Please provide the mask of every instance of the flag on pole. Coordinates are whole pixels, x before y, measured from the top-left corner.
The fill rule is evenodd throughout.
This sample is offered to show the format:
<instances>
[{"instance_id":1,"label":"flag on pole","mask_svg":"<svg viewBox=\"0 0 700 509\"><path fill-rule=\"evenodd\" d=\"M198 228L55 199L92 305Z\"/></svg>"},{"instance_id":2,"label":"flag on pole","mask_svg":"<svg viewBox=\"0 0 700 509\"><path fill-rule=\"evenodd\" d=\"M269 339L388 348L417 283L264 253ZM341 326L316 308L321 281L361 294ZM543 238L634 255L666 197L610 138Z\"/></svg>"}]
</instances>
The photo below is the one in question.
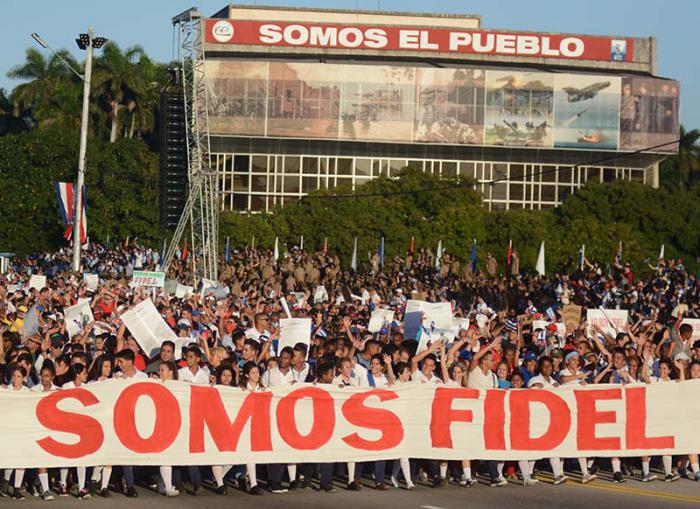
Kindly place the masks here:
<instances>
[{"instance_id":1,"label":"flag on pole","mask_svg":"<svg viewBox=\"0 0 700 509\"><path fill-rule=\"evenodd\" d=\"M54 182L54 187L57 195L59 208L62 218L67 227L64 233L64 237L67 241L72 238L73 229L74 211L75 200L73 183ZM86 200L87 192L86 186L83 185L81 215L81 227L80 238L81 244L85 243L87 239Z\"/></svg>"},{"instance_id":2,"label":"flag on pole","mask_svg":"<svg viewBox=\"0 0 700 509\"><path fill-rule=\"evenodd\" d=\"M253 236L251 240L251 250L254 250L255 248L255 237Z\"/></svg>"},{"instance_id":3,"label":"flag on pole","mask_svg":"<svg viewBox=\"0 0 700 509\"><path fill-rule=\"evenodd\" d=\"M300 250L303 250L304 248L304 237L302 234L300 237Z\"/></svg>"},{"instance_id":4,"label":"flag on pole","mask_svg":"<svg viewBox=\"0 0 700 509\"><path fill-rule=\"evenodd\" d=\"M473 239L471 254L471 268L472 272L476 272L477 256L477 243L476 239Z\"/></svg>"},{"instance_id":5,"label":"flag on pole","mask_svg":"<svg viewBox=\"0 0 700 509\"><path fill-rule=\"evenodd\" d=\"M351 262L351 269L354 271L358 270L357 269L357 237L355 237L354 240L354 244Z\"/></svg>"},{"instance_id":6,"label":"flag on pole","mask_svg":"<svg viewBox=\"0 0 700 509\"><path fill-rule=\"evenodd\" d=\"M542 241L539 251L537 260L536 265L536 272L541 276L545 276L545 241Z\"/></svg>"},{"instance_id":7,"label":"flag on pole","mask_svg":"<svg viewBox=\"0 0 700 509\"><path fill-rule=\"evenodd\" d=\"M379 264L380 268L383 268L384 258L384 237L381 237L378 252L379 260Z\"/></svg>"},{"instance_id":8,"label":"flag on pole","mask_svg":"<svg viewBox=\"0 0 700 509\"><path fill-rule=\"evenodd\" d=\"M584 270L585 260L585 245L584 243L581 247L579 255L579 268L582 272Z\"/></svg>"},{"instance_id":9,"label":"flag on pole","mask_svg":"<svg viewBox=\"0 0 700 509\"><path fill-rule=\"evenodd\" d=\"M665 252L665 247L663 243L660 248L659 257L658 259L660 260L664 260Z\"/></svg>"},{"instance_id":10,"label":"flag on pole","mask_svg":"<svg viewBox=\"0 0 700 509\"><path fill-rule=\"evenodd\" d=\"M279 257L279 244L278 246L279 241L277 235L275 239L274 250L274 258L275 264L277 264Z\"/></svg>"},{"instance_id":11,"label":"flag on pole","mask_svg":"<svg viewBox=\"0 0 700 509\"><path fill-rule=\"evenodd\" d=\"M327 237L324 237L324 239L322 248L322 252L325 256L327 253Z\"/></svg>"},{"instance_id":12,"label":"flag on pole","mask_svg":"<svg viewBox=\"0 0 700 509\"><path fill-rule=\"evenodd\" d=\"M410 254L414 254L415 246L415 241L414 237L411 237L411 241L409 247L409 252Z\"/></svg>"},{"instance_id":13,"label":"flag on pole","mask_svg":"<svg viewBox=\"0 0 700 509\"><path fill-rule=\"evenodd\" d=\"M510 269L512 254L512 240L509 240L508 244L506 262L506 271L510 273Z\"/></svg>"},{"instance_id":14,"label":"flag on pole","mask_svg":"<svg viewBox=\"0 0 700 509\"><path fill-rule=\"evenodd\" d=\"M227 237L225 249L225 262L228 263L229 263L231 258L230 243L230 237Z\"/></svg>"},{"instance_id":15,"label":"flag on pole","mask_svg":"<svg viewBox=\"0 0 700 509\"><path fill-rule=\"evenodd\" d=\"M188 242L187 237L184 242L184 246L182 251L181 258L182 260L186 260L186 259L188 255Z\"/></svg>"},{"instance_id":16,"label":"flag on pole","mask_svg":"<svg viewBox=\"0 0 700 509\"><path fill-rule=\"evenodd\" d=\"M435 270L439 270L440 266L440 262L443 255L443 251L442 242L440 239L438 245L437 249L437 253L435 261Z\"/></svg>"}]
</instances>

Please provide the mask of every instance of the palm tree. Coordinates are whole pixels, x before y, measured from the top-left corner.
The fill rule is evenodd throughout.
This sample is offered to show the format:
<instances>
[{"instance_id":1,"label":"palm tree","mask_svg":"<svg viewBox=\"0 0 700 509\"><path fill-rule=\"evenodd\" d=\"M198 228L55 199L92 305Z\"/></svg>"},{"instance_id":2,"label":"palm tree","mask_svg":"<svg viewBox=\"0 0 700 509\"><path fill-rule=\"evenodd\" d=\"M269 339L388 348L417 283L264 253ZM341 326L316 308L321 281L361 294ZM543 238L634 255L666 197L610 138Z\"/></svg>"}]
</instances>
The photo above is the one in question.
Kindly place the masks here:
<instances>
[{"instance_id":1,"label":"palm tree","mask_svg":"<svg viewBox=\"0 0 700 509\"><path fill-rule=\"evenodd\" d=\"M19 108L18 105L13 104L5 89L0 88L0 136L8 134L15 134L29 129L28 112Z\"/></svg>"},{"instance_id":2,"label":"palm tree","mask_svg":"<svg viewBox=\"0 0 700 509\"><path fill-rule=\"evenodd\" d=\"M11 98L17 110L31 111L32 115L40 126L57 121L62 121L70 112L66 111L62 100L56 97L57 90L61 88L64 93L63 99L73 95L80 96L80 81L66 66L57 55L51 55L47 60L42 53L30 47L26 52L25 62L13 68L7 73L8 77L25 81L14 88ZM67 50L61 50L57 53L74 67L80 67Z\"/></svg>"},{"instance_id":3,"label":"palm tree","mask_svg":"<svg viewBox=\"0 0 700 509\"><path fill-rule=\"evenodd\" d=\"M131 103L137 100L137 91L143 88L141 77L136 64L145 54L143 49L139 46L133 46L122 51L117 44L111 42L104 46L103 54L96 61L93 83L97 92L101 95L102 102L108 113L110 126L110 142L114 143L118 136L121 112L125 109L133 111L136 107Z\"/></svg>"}]
</instances>

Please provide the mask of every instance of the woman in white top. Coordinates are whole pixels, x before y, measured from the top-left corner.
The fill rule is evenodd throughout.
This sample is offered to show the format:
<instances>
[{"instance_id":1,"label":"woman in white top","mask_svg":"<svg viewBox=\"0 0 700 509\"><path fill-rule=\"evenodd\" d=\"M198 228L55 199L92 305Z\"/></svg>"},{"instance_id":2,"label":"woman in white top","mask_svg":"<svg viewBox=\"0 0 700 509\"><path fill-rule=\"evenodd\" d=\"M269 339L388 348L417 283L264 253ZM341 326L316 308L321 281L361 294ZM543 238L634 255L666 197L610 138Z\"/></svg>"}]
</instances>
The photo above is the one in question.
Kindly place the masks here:
<instances>
[{"instance_id":1,"label":"woman in white top","mask_svg":"<svg viewBox=\"0 0 700 509\"><path fill-rule=\"evenodd\" d=\"M31 391L36 392L49 392L59 389L53 382L55 375L55 370L53 362L44 362L40 371L40 383L32 387ZM41 498L46 501L55 500L49 489L48 469L39 467L38 470L38 476L41 486Z\"/></svg>"},{"instance_id":2,"label":"woman in white top","mask_svg":"<svg viewBox=\"0 0 700 509\"><path fill-rule=\"evenodd\" d=\"M338 373L332 382L339 387L358 387L363 386L362 380L354 374L352 360L347 357L343 357L338 362Z\"/></svg>"},{"instance_id":3,"label":"woman in white top","mask_svg":"<svg viewBox=\"0 0 700 509\"><path fill-rule=\"evenodd\" d=\"M72 380L64 384L61 388L61 390L67 390L81 387L87 383L88 377L88 372L86 366L81 363L77 362L71 365L70 370L72 374ZM76 467L79 492L78 490L77 498L82 499L87 499L91 498L90 492L85 488L86 476L86 467ZM61 469L60 474L62 483L64 486L67 478L67 469Z\"/></svg>"},{"instance_id":4,"label":"woman in white top","mask_svg":"<svg viewBox=\"0 0 700 509\"><path fill-rule=\"evenodd\" d=\"M240 376L239 385L244 391L253 392L263 391L265 389L261 382L261 378L259 369L256 363L252 361L248 361L242 366ZM246 465L247 474L250 481L250 493L253 495L262 495L263 493L257 483L256 468L255 464L250 463ZM241 482L241 487L246 487L244 478Z\"/></svg>"},{"instance_id":5,"label":"woman in white top","mask_svg":"<svg viewBox=\"0 0 700 509\"><path fill-rule=\"evenodd\" d=\"M391 359L388 355L376 354L370 359L370 368L368 374L368 383L370 387L377 388L386 388L390 386L390 381L384 371L391 372ZM393 378L393 373L391 373L391 377Z\"/></svg>"},{"instance_id":6,"label":"woman in white top","mask_svg":"<svg viewBox=\"0 0 700 509\"><path fill-rule=\"evenodd\" d=\"M236 387L236 375L232 366L222 365L219 363L215 371L216 379L216 385L231 387ZM212 465L212 473L217 484L216 493L222 495L227 495L227 489L223 479L233 466L234 465Z\"/></svg>"},{"instance_id":7,"label":"woman in white top","mask_svg":"<svg viewBox=\"0 0 700 509\"><path fill-rule=\"evenodd\" d=\"M29 392L29 388L24 385L24 380L27 374L26 370L22 367L18 366L14 366L11 370L10 375L11 376L10 385L6 387L7 390L17 394ZM14 469L14 488L12 498L19 500L25 500L21 487L24 476L25 469ZM3 496L7 496L7 488L13 469L5 469L2 487Z\"/></svg>"},{"instance_id":8,"label":"woman in white top","mask_svg":"<svg viewBox=\"0 0 700 509\"><path fill-rule=\"evenodd\" d=\"M467 388L468 374L467 366L462 361L454 362L454 356L464 342L462 341L456 341L446 357L444 343L441 347L441 367L442 377L445 385L449 387L454 387ZM471 466L471 459L462 459L462 473L460 479L460 485L467 487L475 485L478 481L472 477ZM440 466L441 470L447 467L447 463L443 462Z\"/></svg>"},{"instance_id":9,"label":"woman in white top","mask_svg":"<svg viewBox=\"0 0 700 509\"><path fill-rule=\"evenodd\" d=\"M679 381L671 378L671 375L673 371L673 365L671 361L667 359L661 359L658 364L658 377L654 377L647 374L645 375L647 383L675 383ZM664 481L667 482L672 482L680 479L679 474L673 470L672 456L668 455L663 455L662 460L665 474ZM685 373L683 372L681 380L685 380Z\"/></svg>"},{"instance_id":10,"label":"woman in white top","mask_svg":"<svg viewBox=\"0 0 700 509\"><path fill-rule=\"evenodd\" d=\"M172 482L172 466L159 466L160 477L160 481L158 484L158 492L168 497L171 497L179 495L179 491L174 486ZM162 361L159 366L159 379L163 382L178 379L178 369L176 364L172 361Z\"/></svg>"},{"instance_id":11,"label":"woman in white top","mask_svg":"<svg viewBox=\"0 0 700 509\"><path fill-rule=\"evenodd\" d=\"M572 349L565 357L566 368L560 371L560 376L559 380L561 386L568 385L585 385L590 373L580 370L580 354L576 351ZM584 457L577 458L582 475L580 483L585 484L592 481L597 478L597 475L589 473L588 466L588 460ZM555 484L560 484L556 478L562 479L561 483L565 481L569 478L563 473L563 460L561 464L561 475L557 476L555 472Z\"/></svg>"},{"instance_id":12,"label":"woman in white top","mask_svg":"<svg viewBox=\"0 0 700 509\"><path fill-rule=\"evenodd\" d=\"M412 490L416 488L412 481L410 467L410 462L408 457L402 457L398 462L394 460L392 468L391 481L392 485L397 488L399 487L398 480L399 469L403 473L406 484L406 490ZM411 371L409 365L403 361L396 364L395 368L386 360L388 356L385 356L385 362L388 367L388 372L390 376L390 385L407 383L411 381Z\"/></svg>"}]
</instances>

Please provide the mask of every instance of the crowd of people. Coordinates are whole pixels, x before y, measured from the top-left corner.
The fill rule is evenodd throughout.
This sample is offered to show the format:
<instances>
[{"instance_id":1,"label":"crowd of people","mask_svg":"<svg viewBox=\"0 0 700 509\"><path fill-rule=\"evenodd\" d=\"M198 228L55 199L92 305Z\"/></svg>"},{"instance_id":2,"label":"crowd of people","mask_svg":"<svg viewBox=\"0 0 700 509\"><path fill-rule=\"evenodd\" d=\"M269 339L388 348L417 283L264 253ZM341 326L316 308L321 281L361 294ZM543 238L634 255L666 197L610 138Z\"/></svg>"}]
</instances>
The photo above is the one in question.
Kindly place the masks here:
<instances>
[{"instance_id":1,"label":"crowd of people","mask_svg":"<svg viewBox=\"0 0 700 509\"><path fill-rule=\"evenodd\" d=\"M149 293L129 285L134 270L156 270L160 261L159 251L132 243L112 248L92 243L83 255L84 272L100 276L96 286L70 270L70 249L12 260L6 273L0 277L0 373L4 390L17 392L62 390L114 378L148 378L238 387L246 391L307 382L345 387L385 387L414 382L460 387L542 390L573 384L628 384L677 383L700 378L700 345L684 318L700 318L700 283L679 260L661 260L639 277L630 265L617 258L608 271L590 262L569 274L558 273L546 277L522 275L511 267L508 276L499 275L492 262L482 273L444 253L438 258L427 248L385 260L371 252L355 272L344 266L335 254L291 247L276 260L272 251L250 248L234 250L220 264L219 288L176 297L165 288ZM451 482L470 488L482 474L489 486L502 487L512 483L533 486L543 477L560 486L572 477L586 484L596 478L600 468L617 484L633 476L644 482L700 478L697 453L683 456L560 459L509 462L479 461L478 457L450 463L410 457L369 463L236 465L139 467L102 465L54 469L6 469L0 481L0 495L23 499L27 491L46 500L71 494L80 498L118 493L135 498L144 487L172 497L186 488L195 495L204 484L224 495L232 485L251 494L276 493L312 487L329 493L341 485L354 492L369 485L378 490L428 485L438 488ZM403 315L408 299L451 303L453 316L464 319L454 338L436 338L420 352L417 340L404 338ZM179 352L172 341L163 341L158 354L150 358L118 317L144 298L151 298L164 320L179 337L195 338ZM312 318L311 341L277 351L281 319L287 314L279 299L285 299L292 316ZM588 333L586 308L628 309L630 323L613 333L597 328ZM94 321L81 324L76 334L70 335L63 311L81 299L89 299ZM373 334L367 330L372 311L378 307L394 310L394 319ZM581 318L563 331L557 327L564 305L581 305ZM167 275L186 281L189 258L179 252ZM38 332L27 337L24 327L30 312L37 312ZM31 274L47 275L45 287L28 288ZM540 329L533 326L540 318L552 323Z\"/></svg>"}]
</instances>

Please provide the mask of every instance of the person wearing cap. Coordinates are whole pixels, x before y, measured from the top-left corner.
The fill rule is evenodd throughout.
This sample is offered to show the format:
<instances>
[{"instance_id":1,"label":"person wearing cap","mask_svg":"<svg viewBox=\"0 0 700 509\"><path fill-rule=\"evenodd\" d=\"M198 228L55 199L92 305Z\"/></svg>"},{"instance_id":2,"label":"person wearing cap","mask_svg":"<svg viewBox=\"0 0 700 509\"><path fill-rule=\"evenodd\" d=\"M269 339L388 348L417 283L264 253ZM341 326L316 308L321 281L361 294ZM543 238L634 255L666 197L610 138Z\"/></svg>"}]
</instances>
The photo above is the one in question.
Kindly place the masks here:
<instances>
[{"instance_id":1,"label":"person wearing cap","mask_svg":"<svg viewBox=\"0 0 700 509\"><path fill-rule=\"evenodd\" d=\"M530 350L525 353L523 360L523 363L519 370L523 377L525 386L528 387L530 379L536 376L537 358L537 354L533 351Z\"/></svg>"}]
</instances>

